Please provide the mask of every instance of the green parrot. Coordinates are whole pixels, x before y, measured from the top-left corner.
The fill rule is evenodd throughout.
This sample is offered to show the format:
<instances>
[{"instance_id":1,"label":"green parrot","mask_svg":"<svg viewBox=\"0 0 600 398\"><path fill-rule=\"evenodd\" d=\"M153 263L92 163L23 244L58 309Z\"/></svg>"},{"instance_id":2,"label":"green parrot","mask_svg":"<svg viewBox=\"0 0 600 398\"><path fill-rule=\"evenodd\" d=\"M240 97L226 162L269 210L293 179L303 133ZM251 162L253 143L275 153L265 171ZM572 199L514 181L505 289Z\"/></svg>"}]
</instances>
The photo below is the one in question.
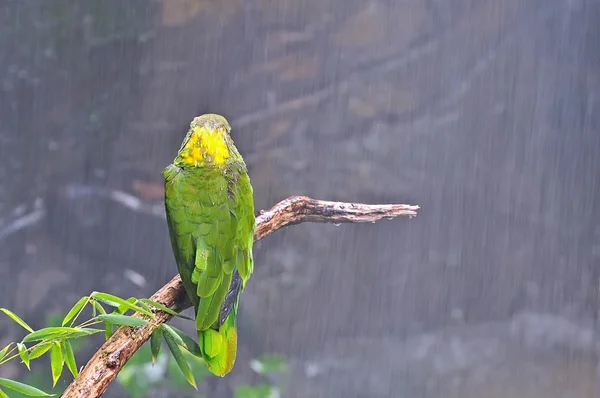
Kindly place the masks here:
<instances>
[{"instance_id":1,"label":"green parrot","mask_svg":"<svg viewBox=\"0 0 600 398\"><path fill-rule=\"evenodd\" d=\"M213 374L223 376L230 372L235 362L237 347L236 319L238 303L238 294L245 286L253 271L253 257L252 252L255 223L253 192L245 163L230 135L230 125L224 117L214 114L205 114L193 119L174 162L162 171L165 178L165 205L170 238L177 266L186 292L194 307L196 315L195 324L202 356ZM227 294L231 287L233 293Z\"/></svg>"}]
</instances>

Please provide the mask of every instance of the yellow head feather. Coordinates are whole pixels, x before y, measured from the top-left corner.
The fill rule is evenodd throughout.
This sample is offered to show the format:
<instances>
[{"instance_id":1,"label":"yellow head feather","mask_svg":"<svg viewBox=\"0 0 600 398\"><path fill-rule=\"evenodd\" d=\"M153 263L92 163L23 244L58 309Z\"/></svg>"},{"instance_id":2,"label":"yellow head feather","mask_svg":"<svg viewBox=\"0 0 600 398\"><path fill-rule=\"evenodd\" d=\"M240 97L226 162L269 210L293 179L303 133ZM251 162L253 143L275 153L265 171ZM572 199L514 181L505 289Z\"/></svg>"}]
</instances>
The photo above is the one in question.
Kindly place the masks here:
<instances>
[{"instance_id":1,"label":"yellow head feather","mask_svg":"<svg viewBox=\"0 0 600 398\"><path fill-rule=\"evenodd\" d=\"M231 143L231 139L229 135L231 129L229 124L225 118L216 114L204 114L193 119L190 124L190 128L182 144L178 157L185 165L192 166L215 165L223 165L230 156L229 144Z\"/></svg>"}]
</instances>

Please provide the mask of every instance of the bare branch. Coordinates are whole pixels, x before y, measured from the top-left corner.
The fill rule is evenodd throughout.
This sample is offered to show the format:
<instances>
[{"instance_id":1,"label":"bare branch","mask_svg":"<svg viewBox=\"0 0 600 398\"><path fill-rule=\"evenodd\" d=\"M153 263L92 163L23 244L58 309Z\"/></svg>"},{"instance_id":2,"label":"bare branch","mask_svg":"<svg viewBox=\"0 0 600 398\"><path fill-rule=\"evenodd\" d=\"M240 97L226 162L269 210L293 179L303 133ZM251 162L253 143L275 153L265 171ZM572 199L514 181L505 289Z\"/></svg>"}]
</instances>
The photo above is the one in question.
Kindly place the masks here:
<instances>
[{"instance_id":1,"label":"bare branch","mask_svg":"<svg viewBox=\"0 0 600 398\"><path fill-rule=\"evenodd\" d=\"M393 218L399 216L416 216L419 206L398 204L384 205L373 205L324 201L317 200L302 196L293 196L280 202L268 211L261 211L256 220L255 241L260 240L283 227L304 222L345 223L374 222L384 218ZM63 394L62 398L91 398L100 397L125 364L150 337L152 333L160 324L167 322L173 317L159 310L150 324L139 328L121 327L103 345L93 356L79 375L68 387ZM184 310L190 306L179 276L177 275L150 298L177 312Z\"/></svg>"}]
</instances>

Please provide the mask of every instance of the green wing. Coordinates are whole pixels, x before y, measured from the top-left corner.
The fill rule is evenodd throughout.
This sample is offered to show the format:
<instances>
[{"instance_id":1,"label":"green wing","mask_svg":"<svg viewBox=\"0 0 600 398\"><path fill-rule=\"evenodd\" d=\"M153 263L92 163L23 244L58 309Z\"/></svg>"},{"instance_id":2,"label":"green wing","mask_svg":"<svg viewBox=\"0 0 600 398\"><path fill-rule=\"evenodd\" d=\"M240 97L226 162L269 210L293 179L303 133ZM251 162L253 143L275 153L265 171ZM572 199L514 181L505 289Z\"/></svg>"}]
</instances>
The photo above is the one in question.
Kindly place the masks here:
<instances>
[{"instance_id":1,"label":"green wing","mask_svg":"<svg viewBox=\"0 0 600 398\"><path fill-rule=\"evenodd\" d=\"M253 256L252 252L254 239L255 221L253 195L253 191L248 174L244 168L236 177L234 186L237 190L230 196L230 205L237 220L237 227L235 243L236 251L236 267L242 279L244 287L246 283L253 273Z\"/></svg>"}]
</instances>

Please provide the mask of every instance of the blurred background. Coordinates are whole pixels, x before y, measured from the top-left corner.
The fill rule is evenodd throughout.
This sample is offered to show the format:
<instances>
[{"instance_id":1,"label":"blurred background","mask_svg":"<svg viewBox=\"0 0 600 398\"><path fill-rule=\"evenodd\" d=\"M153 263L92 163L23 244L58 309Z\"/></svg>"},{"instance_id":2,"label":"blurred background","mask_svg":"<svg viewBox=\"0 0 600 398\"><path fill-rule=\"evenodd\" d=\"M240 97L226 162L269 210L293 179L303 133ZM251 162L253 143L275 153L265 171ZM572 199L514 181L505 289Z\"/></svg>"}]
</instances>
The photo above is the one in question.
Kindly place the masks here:
<instances>
[{"instance_id":1,"label":"blurred background","mask_svg":"<svg viewBox=\"0 0 600 398\"><path fill-rule=\"evenodd\" d=\"M148 297L176 273L162 210L162 169L171 162L193 116L207 112L221 113L231 120L233 137L249 165L257 211L295 193L330 200L419 204L420 216L363 225L304 224L277 232L255 247L255 273L241 300L239 357L231 376L217 380L198 370L199 393L178 382L167 362L151 371L142 353L108 393L108 397L463 397L600 397L600 24L599 0L105 0L2 0L0 16L0 306L11 308L36 328L52 323L81 297L96 289L125 297ZM47 364L30 373L13 362L0 368L0 375L48 387L50 373ZM22 331L5 317L0 318L0 346L22 338ZM100 338L78 348L78 364L82 366L101 343Z\"/></svg>"}]
</instances>

